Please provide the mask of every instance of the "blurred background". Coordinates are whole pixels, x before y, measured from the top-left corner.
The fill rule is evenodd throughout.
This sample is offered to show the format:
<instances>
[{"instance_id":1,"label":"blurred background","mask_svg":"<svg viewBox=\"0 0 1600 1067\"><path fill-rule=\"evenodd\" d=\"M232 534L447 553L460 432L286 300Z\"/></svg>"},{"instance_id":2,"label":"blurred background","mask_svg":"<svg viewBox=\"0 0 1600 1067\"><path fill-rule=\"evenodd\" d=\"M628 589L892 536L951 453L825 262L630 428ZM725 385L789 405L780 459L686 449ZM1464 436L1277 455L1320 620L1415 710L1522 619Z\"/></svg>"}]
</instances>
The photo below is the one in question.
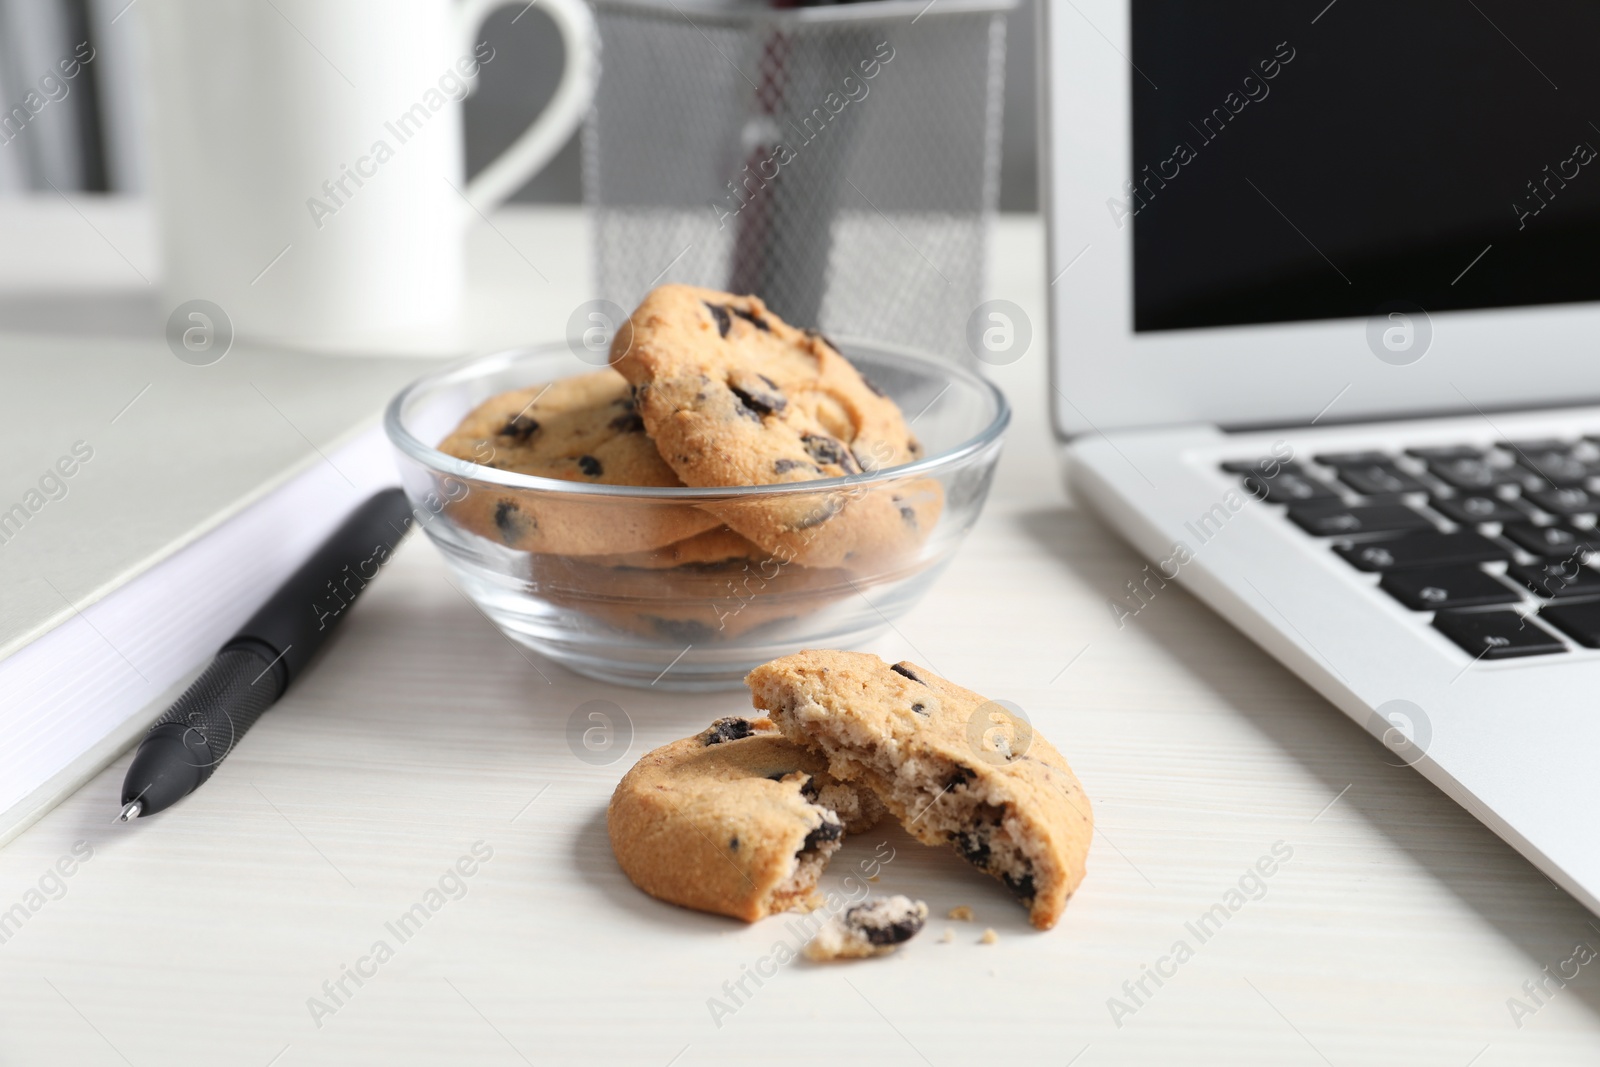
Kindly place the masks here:
<instances>
[{"instance_id":1,"label":"blurred background","mask_svg":"<svg viewBox=\"0 0 1600 1067\"><path fill-rule=\"evenodd\" d=\"M21 73L45 70L85 39L97 54L60 100L54 100L29 122L30 136L0 145L0 195L57 190L141 194L147 190L146 144L141 131L146 109L132 20L124 17L139 0L0 0L0 110L9 113L26 95L33 79ZM484 36L504 60L484 67L478 92L466 101L464 121L467 171L474 173L503 150L550 97L562 66L560 40L550 19L536 6L523 10L509 3L490 19ZM1009 13L999 206L1002 211L1025 212L1037 209L1035 9L1030 0ZM551 163L512 198L519 203L579 203L582 199L580 153L576 134Z\"/></svg>"}]
</instances>

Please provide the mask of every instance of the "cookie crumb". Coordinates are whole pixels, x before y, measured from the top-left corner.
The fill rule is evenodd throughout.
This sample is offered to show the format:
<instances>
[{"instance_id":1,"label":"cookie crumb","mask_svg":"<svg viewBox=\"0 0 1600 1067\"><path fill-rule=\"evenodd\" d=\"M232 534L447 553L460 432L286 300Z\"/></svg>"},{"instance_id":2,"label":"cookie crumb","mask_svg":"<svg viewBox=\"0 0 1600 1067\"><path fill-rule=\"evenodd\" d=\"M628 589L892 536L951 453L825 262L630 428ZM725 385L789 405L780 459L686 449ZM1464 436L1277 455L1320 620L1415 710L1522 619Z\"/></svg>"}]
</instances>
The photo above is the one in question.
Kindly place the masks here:
<instances>
[{"instance_id":1,"label":"cookie crumb","mask_svg":"<svg viewBox=\"0 0 1600 1067\"><path fill-rule=\"evenodd\" d=\"M820 962L876 956L893 952L895 947L913 937L922 929L928 913L926 904L901 895L872 899L848 909L841 915L830 919L803 951L808 960Z\"/></svg>"},{"instance_id":2,"label":"cookie crumb","mask_svg":"<svg viewBox=\"0 0 1600 1067\"><path fill-rule=\"evenodd\" d=\"M950 928L946 928L943 933L940 939L940 943L952 943L954 940L954 931Z\"/></svg>"},{"instance_id":3,"label":"cookie crumb","mask_svg":"<svg viewBox=\"0 0 1600 1067\"><path fill-rule=\"evenodd\" d=\"M948 918L954 920L967 921L971 921L974 917L971 907L962 905L951 908L948 913Z\"/></svg>"},{"instance_id":4,"label":"cookie crumb","mask_svg":"<svg viewBox=\"0 0 1600 1067\"><path fill-rule=\"evenodd\" d=\"M993 944L997 943L999 939L996 931L992 928L986 928L980 938L980 943L985 944Z\"/></svg>"}]
</instances>

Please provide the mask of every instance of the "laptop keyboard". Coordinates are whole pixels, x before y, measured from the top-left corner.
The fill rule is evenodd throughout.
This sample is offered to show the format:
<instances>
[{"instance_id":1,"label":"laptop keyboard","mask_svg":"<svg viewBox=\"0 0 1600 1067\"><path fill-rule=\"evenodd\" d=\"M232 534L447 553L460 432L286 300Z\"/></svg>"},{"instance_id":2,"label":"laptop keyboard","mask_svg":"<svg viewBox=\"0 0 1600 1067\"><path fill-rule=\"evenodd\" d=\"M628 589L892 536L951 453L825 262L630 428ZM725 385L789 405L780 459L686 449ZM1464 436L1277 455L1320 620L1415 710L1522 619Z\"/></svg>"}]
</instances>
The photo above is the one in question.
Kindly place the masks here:
<instances>
[{"instance_id":1,"label":"laptop keyboard","mask_svg":"<svg viewBox=\"0 0 1600 1067\"><path fill-rule=\"evenodd\" d=\"M1473 658L1498 659L1568 653L1575 647L1600 649L1600 573L1588 563L1600 564L1600 438L1578 441L1548 440L1504 442L1486 449L1467 445L1409 449L1402 453L1371 451L1315 455L1311 464L1237 461L1221 464L1224 471L1240 477L1245 490L1267 504L1283 505L1285 517L1309 538L1322 541L1351 567L1378 576L1377 588L1426 620Z\"/></svg>"}]
</instances>

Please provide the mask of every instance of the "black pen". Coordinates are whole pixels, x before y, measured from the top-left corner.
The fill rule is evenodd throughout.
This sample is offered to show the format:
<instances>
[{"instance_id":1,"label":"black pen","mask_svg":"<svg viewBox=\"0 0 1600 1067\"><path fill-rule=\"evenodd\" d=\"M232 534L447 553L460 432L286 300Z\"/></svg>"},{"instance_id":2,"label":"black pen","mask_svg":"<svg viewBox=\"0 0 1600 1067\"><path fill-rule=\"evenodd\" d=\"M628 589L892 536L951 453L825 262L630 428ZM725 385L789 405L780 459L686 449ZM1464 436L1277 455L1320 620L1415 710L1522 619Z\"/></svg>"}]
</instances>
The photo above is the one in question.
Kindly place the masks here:
<instances>
[{"instance_id":1,"label":"black pen","mask_svg":"<svg viewBox=\"0 0 1600 1067\"><path fill-rule=\"evenodd\" d=\"M355 599L397 547L414 520L404 491L394 487L366 499L220 650L215 659L149 731L137 751L124 781L120 822L164 810L202 785L260 715L285 692Z\"/></svg>"}]
</instances>

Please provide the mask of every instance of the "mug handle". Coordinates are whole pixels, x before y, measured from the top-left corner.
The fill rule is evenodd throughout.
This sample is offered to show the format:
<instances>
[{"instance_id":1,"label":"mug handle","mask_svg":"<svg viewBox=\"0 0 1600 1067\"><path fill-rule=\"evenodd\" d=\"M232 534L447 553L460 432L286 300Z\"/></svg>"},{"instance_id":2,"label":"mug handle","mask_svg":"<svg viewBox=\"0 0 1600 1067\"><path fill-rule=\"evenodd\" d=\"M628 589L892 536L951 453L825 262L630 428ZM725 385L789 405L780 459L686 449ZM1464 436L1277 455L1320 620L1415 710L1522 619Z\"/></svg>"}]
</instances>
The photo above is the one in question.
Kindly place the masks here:
<instances>
[{"instance_id":1,"label":"mug handle","mask_svg":"<svg viewBox=\"0 0 1600 1067\"><path fill-rule=\"evenodd\" d=\"M466 195L472 206L486 213L504 202L550 161L582 122L592 103L598 71L598 34L592 15L583 0L536 0L540 9L552 18L562 38L564 53L563 71L555 91L542 113L502 153L467 184ZM491 13L502 6L511 6L515 0L457 0L456 13L461 38L471 51L474 36Z\"/></svg>"}]
</instances>

